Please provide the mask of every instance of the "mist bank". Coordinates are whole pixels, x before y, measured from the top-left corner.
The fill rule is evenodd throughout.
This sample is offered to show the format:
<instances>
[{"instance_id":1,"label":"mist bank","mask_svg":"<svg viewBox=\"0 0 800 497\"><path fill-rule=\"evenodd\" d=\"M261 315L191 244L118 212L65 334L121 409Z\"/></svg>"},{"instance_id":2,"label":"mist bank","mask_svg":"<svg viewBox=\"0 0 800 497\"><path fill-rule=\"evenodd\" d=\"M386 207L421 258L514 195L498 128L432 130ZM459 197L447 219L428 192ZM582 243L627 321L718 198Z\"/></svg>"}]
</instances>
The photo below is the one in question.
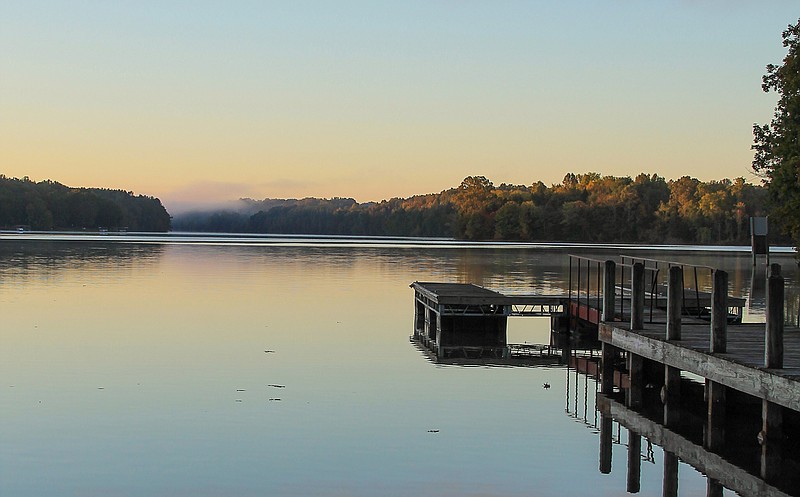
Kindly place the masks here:
<instances>
[{"instance_id":1,"label":"mist bank","mask_svg":"<svg viewBox=\"0 0 800 497\"><path fill-rule=\"evenodd\" d=\"M504 184L497 186L483 176L468 176L459 186L437 193L373 202L359 203L350 198L262 199L242 199L231 207L183 213L173 217L173 230L180 231L236 233L442 237L469 240L619 242L630 243L748 244L749 240L749 217L767 214L767 190L739 178L705 182L686 176L671 181L654 174L640 174L634 178L569 173L561 183L548 186L539 181L529 186ZM776 236L770 236L776 242L789 240Z\"/></svg>"},{"instance_id":2,"label":"mist bank","mask_svg":"<svg viewBox=\"0 0 800 497\"><path fill-rule=\"evenodd\" d=\"M19 179L0 175L0 227L7 229L14 228L23 228L37 230L124 230L154 232L167 232L170 228L170 216L159 199L122 190L95 188L73 188L51 180L35 182L26 177Z\"/></svg>"}]
</instances>

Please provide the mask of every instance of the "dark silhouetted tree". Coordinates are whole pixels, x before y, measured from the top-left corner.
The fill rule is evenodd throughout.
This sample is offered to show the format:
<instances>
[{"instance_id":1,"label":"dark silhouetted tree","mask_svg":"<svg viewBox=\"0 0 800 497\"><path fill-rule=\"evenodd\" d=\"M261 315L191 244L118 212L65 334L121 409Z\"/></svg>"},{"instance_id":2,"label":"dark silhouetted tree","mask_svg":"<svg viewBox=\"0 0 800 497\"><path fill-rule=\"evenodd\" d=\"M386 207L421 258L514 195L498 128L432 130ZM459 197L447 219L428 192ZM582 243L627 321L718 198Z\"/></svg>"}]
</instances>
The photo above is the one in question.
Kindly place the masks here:
<instances>
[{"instance_id":1,"label":"dark silhouetted tree","mask_svg":"<svg viewBox=\"0 0 800 497\"><path fill-rule=\"evenodd\" d=\"M782 34L783 46L787 48L787 53L781 66L770 64L766 66L767 74L763 76L762 89L766 92L775 91L780 95L771 123L764 125L754 124L754 151L753 169L764 175L771 201L771 219L775 220L793 239L796 246L800 245L800 18L796 24L789 26Z\"/></svg>"}]
</instances>

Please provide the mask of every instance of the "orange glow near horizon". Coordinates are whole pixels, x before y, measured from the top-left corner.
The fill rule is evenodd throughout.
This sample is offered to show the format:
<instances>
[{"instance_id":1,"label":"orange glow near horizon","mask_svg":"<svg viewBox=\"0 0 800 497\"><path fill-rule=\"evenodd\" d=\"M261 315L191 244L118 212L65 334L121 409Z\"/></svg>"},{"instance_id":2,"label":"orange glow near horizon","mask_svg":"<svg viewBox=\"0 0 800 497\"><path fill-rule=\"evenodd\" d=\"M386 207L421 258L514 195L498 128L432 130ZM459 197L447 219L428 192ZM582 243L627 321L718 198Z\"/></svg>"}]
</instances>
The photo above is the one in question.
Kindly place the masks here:
<instances>
[{"instance_id":1,"label":"orange glow near horizon","mask_svg":"<svg viewBox=\"0 0 800 497\"><path fill-rule=\"evenodd\" d=\"M0 95L0 156L6 176L51 179L72 186L117 188L159 197L167 205L253 198L352 197L361 202L437 192L457 185L468 175L484 175L496 184L558 183L567 172L630 176L646 171L670 178L690 175L705 180L742 176L752 180L751 126L769 120L776 97L761 93L760 78L766 64L781 61L780 31L797 16L793 2L727 6L723 15L713 4L568 6L494 5L413 2L399 6L318 3L312 13L298 6L220 7L201 1L191 14L168 2L152 12L133 6L4 5L0 22Z\"/></svg>"}]
</instances>

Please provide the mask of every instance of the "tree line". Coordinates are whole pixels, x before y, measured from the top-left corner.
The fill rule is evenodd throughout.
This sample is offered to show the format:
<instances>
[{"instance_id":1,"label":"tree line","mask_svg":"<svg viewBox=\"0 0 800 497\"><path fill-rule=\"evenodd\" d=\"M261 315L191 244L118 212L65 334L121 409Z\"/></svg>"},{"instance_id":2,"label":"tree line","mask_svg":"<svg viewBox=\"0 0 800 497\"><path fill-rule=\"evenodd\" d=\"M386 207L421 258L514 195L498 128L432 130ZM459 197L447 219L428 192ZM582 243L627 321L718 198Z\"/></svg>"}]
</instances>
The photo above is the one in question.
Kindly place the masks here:
<instances>
[{"instance_id":1,"label":"tree line","mask_svg":"<svg viewBox=\"0 0 800 497\"><path fill-rule=\"evenodd\" d=\"M504 184L496 186L484 176L468 176L459 186L437 193L375 202L359 203L352 199L246 200L246 209L187 213L173 219L174 229L181 231L201 231L260 233L443 237L471 240L568 241L664 243L749 244L749 216L766 215L767 189L748 183L742 178L706 182L687 176L669 181L655 174L639 174L636 178L568 173L561 183L548 186L539 181L529 186Z\"/></svg>"},{"instance_id":2,"label":"tree line","mask_svg":"<svg viewBox=\"0 0 800 497\"><path fill-rule=\"evenodd\" d=\"M159 199L121 190L90 188L72 188L51 180L35 182L26 177L19 179L0 175L0 226L7 229L21 227L37 230L69 230L98 229L144 231L168 231L170 227L170 216Z\"/></svg>"}]
</instances>

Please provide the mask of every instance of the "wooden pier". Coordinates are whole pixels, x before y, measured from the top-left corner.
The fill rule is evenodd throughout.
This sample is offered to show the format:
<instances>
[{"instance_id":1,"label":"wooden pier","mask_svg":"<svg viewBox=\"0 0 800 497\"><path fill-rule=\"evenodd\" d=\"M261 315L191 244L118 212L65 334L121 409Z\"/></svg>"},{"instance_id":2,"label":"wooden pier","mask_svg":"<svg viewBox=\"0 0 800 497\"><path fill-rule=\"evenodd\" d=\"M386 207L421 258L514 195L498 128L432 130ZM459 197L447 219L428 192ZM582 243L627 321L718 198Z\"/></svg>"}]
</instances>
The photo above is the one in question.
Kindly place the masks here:
<instances>
[{"instance_id":1,"label":"wooden pier","mask_svg":"<svg viewBox=\"0 0 800 497\"><path fill-rule=\"evenodd\" d=\"M620 263L575 256L570 256L568 292L559 294L540 294L508 295L471 284L426 282L415 282L410 285L415 294L414 338L436 354L440 358L505 358L515 351L509 348L506 335L508 317L516 316L540 316L551 317L552 330L587 334L596 338L604 310L618 319L625 319L635 307L640 310L636 318L649 324L663 323L668 303L666 282L664 276L670 268L677 267L693 276L694 288L681 287L679 312L686 317L709 319L712 300L712 293L699 289L698 270L709 272L711 268L644 259L635 260L628 256L620 256ZM733 323L740 322L745 301L741 298L729 297L726 304L726 319ZM611 308L604 309L605 301L609 297L614 304ZM634 267L638 268L637 281L631 281ZM603 279L608 270L613 271L613 279ZM634 305L634 295L642 301Z\"/></svg>"},{"instance_id":2,"label":"wooden pier","mask_svg":"<svg viewBox=\"0 0 800 497\"><path fill-rule=\"evenodd\" d=\"M611 472L611 428L613 421L629 429L628 492L637 492L642 435L664 448L664 496L677 496L677 478L679 458L709 476L707 496L722 496L724 486L745 496L775 496L800 495L795 489L800 481L800 462L795 454L800 450L800 327L785 324L783 279L779 264L769 266L766 288L766 324L742 323L744 299L728 295L728 274L710 267L624 256L607 261L571 256L567 295L509 295L468 284L413 282L415 294L414 340L438 360L503 360L520 351L506 342L507 319L512 316L550 316L554 331L562 327L570 333L552 333L548 353L577 373L598 378L596 427L600 432L600 471ZM569 344L575 336L586 336L588 330L602 346L599 362L593 351L579 358ZM742 435L759 455L751 460L759 468L744 470L727 457L739 453ZM568 337L561 348L551 346L555 336Z\"/></svg>"},{"instance_id":3,"label":"wooden pier","mask_svg":"<svg viewBox=\"0 0 800 497\"><path fill-rule=\"evenodd\" d=\"M728 279L725 271L713 271L713 287L709 322L683 316L679 309L684 272L675 266L669 269L668 294L665 314L655 321L642 322L642 295L634 295L631 300L636 303L625 321L606 311L599 327L599 338L602 343L601 392L611 396L614 392L614 370L622 368L628 374L630 386L625 393L627 407L634 409L642 406L645 385L660 384L663 407L663 426L670 429L680 424L682 398L681 391L681 372L690 373L704 381L705 395L704 448L715 454L726 442L726 422L729 410L735 409L735 405L728 406L729 391L735 390L739 398L743 393L761 404L761 431L752 435L761 445L761 479L768 484L785 478L781 454L788 440L783 428L785 416L790 416L795 422L800 412L800 329L786 326L784 322L784 281L777 264L770 267L767 291L767 324L730 324L728 317ZM614 297L606 295L605 309L614 308ZM605 274L605 280L615 280L613 264Z\"/></svg>"}]
</instances>

